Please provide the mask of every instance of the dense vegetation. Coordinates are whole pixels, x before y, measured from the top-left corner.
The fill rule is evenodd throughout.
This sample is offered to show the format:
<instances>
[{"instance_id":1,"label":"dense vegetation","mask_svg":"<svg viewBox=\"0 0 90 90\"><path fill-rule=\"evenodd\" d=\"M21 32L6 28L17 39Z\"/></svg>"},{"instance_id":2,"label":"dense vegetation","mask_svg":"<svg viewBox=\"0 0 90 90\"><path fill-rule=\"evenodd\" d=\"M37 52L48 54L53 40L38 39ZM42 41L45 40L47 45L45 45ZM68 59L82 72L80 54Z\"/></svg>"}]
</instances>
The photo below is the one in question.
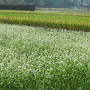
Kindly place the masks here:
<instances>
[{"instance_id":1,"label":"dense vegetation","mask_svg":"<svg viewBox=\"0 0 90 90\"><path fill-rule=\"evenodd\" d=\"M83 17L85 16L90 17L90 10L84 10L72 9L48 9L53 11L52 12L48 11L50 12L44 11L42 10L47 9L49 8L39 8L40 10L42 11L23 11L17 10L19 11L15 10L0 10L1 15L2 13L7 14L11 13L12 15L12 13L15 14L34 14L47 15L62 15L67 16L65 15L69 16L67 15L72 16L82 16L80 17L84 16ZM58 10L58 12L55 12L55 10L57 11ZM38 9L38 8L37 8L37 9Z\"/></svg>"},{"instance_id":2,"label":"dense vegetation","mask_svg":"<svg viewBox=\"0 0 90 90\"><path fill-rule=\"evenodd\" d=\"M3 5L1 4L6 5L12 5L16 4L16 5L20 4L24 4L24 0L0 0L0 5Z\"/></svg>"},{"instance_id":3,"label":"dense vegetation","mask_svg":"<svg viewBox=\"0 0 90 90\"><path fill-rule=\"evenodd\" d=\"M50 12L52 13L48 12L46 13L40 12L36 12L32 13L28 12L25 13L25 11L21 12L14 11L16 12L13 13L12 11L4 12L1 11L0 16L0 22L3 23L17 24L22 25L27 25L32 26L30 25L35 26L46 27L60 29L75 30L90 31L90 14L83 14L75 13L77 14L71 13L64 13L56 12L58 13Z\"/></svg>"},{"instance_id":4,"label":"dense vegetation","mask_svg":"<svg viewBox=\"0 0 90 90\"><path fill-rule=\"evenodd\" d=\"M0 23L7 23L5 24L0 24L0 90L90 90L90 32L89 34L90 28L90 15L89 10L80 10L64 9L60 9L62 12L48 12L36 11L32 12L30 11L26 11L0 10ZM9 24L19 24L17 25L7 25ZM37 28L33 27L28 27L31 26L37 26ZM83 31L89 31L87 32L81 32ZM67 10L64 13L63 11ZM22 25L23 26L18 26L18 25Z\"/></svg>"},{"instance_id":5,"label":"dense vegetation","mask_svg":"<svg viewBox=\"0 0 90 90\"><path fill-rule=\"evenodd\" d=\"M11 5L16 4L14 5L23 4L27 4L31 3L29 4L33 3L38 7L42 7L47 8L45 7L50 8L73 8L82 9L86 9L86 8L90 9L90 0L0 0L0 6L2 4L7 5Z\"/></svg>"},{"instance_id":6,"label":"dense vegetation","mask_svg":"<svg viewBox=\"0 0 90 90\"><path fill-rule=\"evenodd\" d=\"M35 3L37 7L41 7L54 8L75 8L84 9L89 8L90 10L90 0L25 0L25 2L31 3Z\"/></svg>"},{"instance_id":7,"label":"dense vegetation","mask_svg":"<svg viewBox=\"0 0 90 90\"><path fill-rule=\"evenodd\" d=\"M0 24L0 90L90 90L90 33L71 31L67 31L59 30L59 33L57 29L50 29L38 28L23 26L12 25L4 24Z\"/></svg>"}]
</instances>

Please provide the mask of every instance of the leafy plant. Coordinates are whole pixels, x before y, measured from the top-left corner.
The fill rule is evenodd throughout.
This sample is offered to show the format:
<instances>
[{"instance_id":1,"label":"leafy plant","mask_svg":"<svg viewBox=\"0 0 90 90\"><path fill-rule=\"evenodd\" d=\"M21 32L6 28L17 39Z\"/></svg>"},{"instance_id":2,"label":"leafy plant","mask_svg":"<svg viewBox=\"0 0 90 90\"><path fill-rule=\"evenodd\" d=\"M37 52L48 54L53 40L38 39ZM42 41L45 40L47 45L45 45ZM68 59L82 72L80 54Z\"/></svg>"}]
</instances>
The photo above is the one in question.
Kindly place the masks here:
<instances>
[{"instance_id":1,"label":"leafy plant","mask_svg":"<svg viewBox=\"0 0 90 90\"><path fill-rule=\"evenodd\" d=\"M89 90L90 88L90 37L89 33L84 32L70 31L66 31L60 30L59 33L57 29L49 29L39 28L24 26L12 25L4 24L0 24L0 90Z\"/></svg>"}]
</instances>

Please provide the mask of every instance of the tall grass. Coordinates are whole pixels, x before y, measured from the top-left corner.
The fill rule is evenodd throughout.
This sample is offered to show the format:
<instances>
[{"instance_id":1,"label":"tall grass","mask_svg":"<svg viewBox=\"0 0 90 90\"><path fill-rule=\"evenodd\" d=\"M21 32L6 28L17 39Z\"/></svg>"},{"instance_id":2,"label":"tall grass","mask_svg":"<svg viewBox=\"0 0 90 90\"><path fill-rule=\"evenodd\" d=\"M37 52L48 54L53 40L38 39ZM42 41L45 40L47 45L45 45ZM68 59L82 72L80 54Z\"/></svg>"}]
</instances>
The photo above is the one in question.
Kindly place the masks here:
<instances>
[{"instance_id":1,"label":"tall grass","mask_svg":"<svg viewBox=\"0 0 90 90\"><path fill-rule=\"evenodd\" d=\"M90 90L90 33L71 31L64 31L60 30L60 32L56 32L59 30L55 29L48 29L38 28L23 26L12 25L4 24L0 24L0 90Z\"/></svg>"}]
</instances>

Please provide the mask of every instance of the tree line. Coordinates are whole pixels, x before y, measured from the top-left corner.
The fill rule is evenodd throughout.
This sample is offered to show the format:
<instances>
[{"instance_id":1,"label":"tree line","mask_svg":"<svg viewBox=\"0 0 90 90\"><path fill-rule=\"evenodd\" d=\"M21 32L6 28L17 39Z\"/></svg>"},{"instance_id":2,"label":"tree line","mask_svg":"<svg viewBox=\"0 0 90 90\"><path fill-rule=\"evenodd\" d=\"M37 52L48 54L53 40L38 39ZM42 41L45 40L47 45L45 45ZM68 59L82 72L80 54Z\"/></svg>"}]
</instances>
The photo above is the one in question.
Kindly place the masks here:
<instances>
[{"instance_id":1,"label":"tree line","mask_svg":"<svg viewBox=\"0 0 90 90\"><path fill-rule=\"evenodd\" d=\"M31 2L29 3L33 2L32 3L34 2L35 3L37 7L41 7L52 8L77 8L81 9L86 8L90 8L90 0L24 0L27 2Z\"/></svg>"},{"instance_id":2,"label":"tree line","mask_svg":"<svg viewBox=\"0 0 90 90\"><path fill-rule=\"evenodd\" d=\"M35 3L35 4L37 7L50 8L75 8L82 9L86 8L90 9L90 0L0 0L0 4L22 4Z\"/></svg>"}]
</instances>

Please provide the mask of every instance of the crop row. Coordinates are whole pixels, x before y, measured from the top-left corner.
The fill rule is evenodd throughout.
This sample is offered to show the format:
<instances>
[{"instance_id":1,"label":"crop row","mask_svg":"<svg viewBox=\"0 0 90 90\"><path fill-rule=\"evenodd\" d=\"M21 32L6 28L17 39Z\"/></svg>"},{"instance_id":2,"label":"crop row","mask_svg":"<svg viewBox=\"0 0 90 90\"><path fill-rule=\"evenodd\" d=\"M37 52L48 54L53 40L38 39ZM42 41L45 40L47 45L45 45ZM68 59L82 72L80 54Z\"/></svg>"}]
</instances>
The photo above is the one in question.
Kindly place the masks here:
<instances>
[{"instance_id":1,"label":"crop row","mask_svg":"<svg viewBox=\"0 0 90 90\"><path fill-rule=\"evenodd\" d=\"M85 17L71 16L67 16L57 15L59 16L53 15L44 15L32 14L26 15L28 14L17 14L13 13L15 14L8 13L10 14L6 13L8 14L0 14L0 22L2 23L17 24L22 25L35 26L44 27L53 28L60 29L75 30L90 31L90 19L89 17Z\"/></svg>"},{"instance_id":2,"label":"crop row","mask_svg":"<svg viewBox=\"0 0 90 90\"><path fill-rule=\"evenodd\" d=\"M59 8L37 8L37 10L47 10L51 11L49 10L54 11L65 11L63 12L67 11L65 12L72 12L70 11L75 12L90 12L89 8L88 10L76 9L71 9Z\"/></svg>"},{"instance_id":3,"label":"crop row","mask_svg":"<svg viewBox=\"0 0 90 90\"><path fill-rule=\"evenodd\" d=\"M77 13L69 12L62 12L64 11L60 12L54 12L40 11L23 11L9 10L0 10L0 13L7 13L20 14L34 14L47 15L59 15L72 16L79 16L86 17L90 17L90 13L85 13L75 12Z\"/></svg>"}]
</instances>

